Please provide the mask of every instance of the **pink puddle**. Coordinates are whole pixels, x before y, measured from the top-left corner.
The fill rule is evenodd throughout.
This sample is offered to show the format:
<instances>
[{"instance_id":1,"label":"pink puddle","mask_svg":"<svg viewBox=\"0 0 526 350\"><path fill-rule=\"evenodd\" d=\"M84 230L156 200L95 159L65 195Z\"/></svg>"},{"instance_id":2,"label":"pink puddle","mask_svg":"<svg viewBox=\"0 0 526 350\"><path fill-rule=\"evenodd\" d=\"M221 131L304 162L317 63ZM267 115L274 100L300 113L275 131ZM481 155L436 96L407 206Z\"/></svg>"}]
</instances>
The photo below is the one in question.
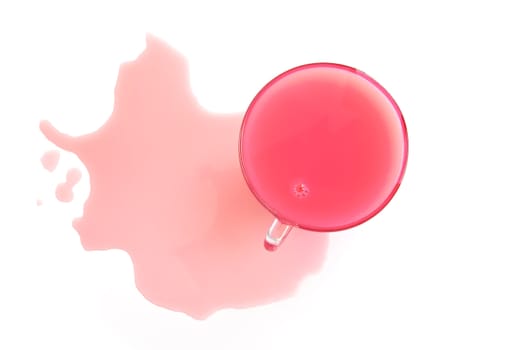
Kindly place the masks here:
<instances>
[{"instance_id":1,"label":"pink puddle","mask_svg":"<svg viewBox=\"0 0 526 350\"><path fill-rule=\"evenodd\" d=\"M57 166L59 161L60 155L59 151L48 151L43 154L41 158L41 162L44 168L49 171L52 172L56 169Z\"/></svg>"},{"instance_id":2,"label":"pink puddle","mask_svg":"<svg viewBox=\"0 0 526 350\"><path fill-rule=\"evenodd\" d=\"M81 179L81 174L80 170L76 169L70 169L67 174L66 182L57 185L56 192L56 197L59 201L64 202L70 202L74 199L73 188Z\"/></svg>"},{"instance_id":3,"label":"pink puddle","mask_svg":"<svg viewBox=\"0 0 526 350\"><path fill-rule=\"evenodd\" d=\"M275 301L291 296L304 277L319 270L323 263L328 244L327 235L297 230L277 252L269 253L263 247L264 235L273 219L251 194L243 179L238 160L238 139L243 114L221 115L210 113L199 106L190 89L187 63L182 56L157 39L149 36L146 50L133 62L122 64L116 86L114 110L109 120L96 132L78 137L73 137L60 133L48 122L41 122L41 131L55 145L76 154L86 167L90 176L91 192L84 209L84 216L74 221L74 226L86 250L122 249L128 252L133 262L138 290L152 303L202 319L223 308L245 308Z\"/></svg>"}]
</instances>

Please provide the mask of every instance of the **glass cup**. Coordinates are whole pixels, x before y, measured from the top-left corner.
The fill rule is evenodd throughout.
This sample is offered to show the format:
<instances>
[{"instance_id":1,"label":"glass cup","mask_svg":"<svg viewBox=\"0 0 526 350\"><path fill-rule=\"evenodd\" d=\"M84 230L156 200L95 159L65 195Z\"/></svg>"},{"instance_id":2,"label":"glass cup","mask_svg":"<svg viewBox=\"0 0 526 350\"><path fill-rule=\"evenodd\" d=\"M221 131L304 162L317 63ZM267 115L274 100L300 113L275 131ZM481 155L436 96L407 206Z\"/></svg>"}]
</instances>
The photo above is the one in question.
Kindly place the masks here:
<instances>
[{"instance_id":1,"label":"glass cup","mask_svg":"<svg viewBox=\"0 0 526 350\"><path fill-rule=\"evenodd\" d=\"M266 235L265 246L268 250L276 249L294 227L321 232L341 231L358 225L373 217L385 207L399 188L406 167L408 152L408 139L404 118L395 101L381 85L364 73L354 68L334 63L314 63L296 67L281 74L268 83L255 97L247 110L241 127L239 148L241 168L248 187L259 201L275 218Z\"/></svg>"}]
</instances>

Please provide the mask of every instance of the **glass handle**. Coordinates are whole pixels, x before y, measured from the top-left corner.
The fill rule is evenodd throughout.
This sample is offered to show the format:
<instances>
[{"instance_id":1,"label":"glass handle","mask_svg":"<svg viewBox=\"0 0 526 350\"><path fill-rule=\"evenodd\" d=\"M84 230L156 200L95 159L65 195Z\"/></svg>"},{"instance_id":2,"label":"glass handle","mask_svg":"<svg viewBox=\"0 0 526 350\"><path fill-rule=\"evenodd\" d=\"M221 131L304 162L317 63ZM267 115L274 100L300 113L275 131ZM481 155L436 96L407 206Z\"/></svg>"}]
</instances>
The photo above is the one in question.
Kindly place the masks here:
<instances>
[{"instance_id":1,"label":"glass handle","mask_svg":"<svg viewBox=\"0 0 526 350\"><path fill-rule=\"evenodd\" d=\"M280 245L290 232L293 227L289 225L282 223L279 219L275 219L267 232L264 244L265 248L269 251L275 251Z\"/></svg>"}]
</instances>

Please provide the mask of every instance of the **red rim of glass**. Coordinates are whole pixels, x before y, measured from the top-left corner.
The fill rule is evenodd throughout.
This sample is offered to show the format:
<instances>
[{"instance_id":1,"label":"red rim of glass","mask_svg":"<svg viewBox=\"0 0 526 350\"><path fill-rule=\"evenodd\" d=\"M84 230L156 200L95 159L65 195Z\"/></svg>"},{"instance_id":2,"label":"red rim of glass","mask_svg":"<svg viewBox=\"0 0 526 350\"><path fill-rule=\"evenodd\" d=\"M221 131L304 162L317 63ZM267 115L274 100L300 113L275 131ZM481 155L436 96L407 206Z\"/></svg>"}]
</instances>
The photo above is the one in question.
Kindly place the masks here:
<instances>
[{"instance_id":1,"label":"red rim of glass","mask_svg":"<svg viewBox=\"0 0 526 350\"><path fill-rule=\"evenodd\" d=\"M257 200L281 222L292 226L311 231L318 232L332 232L346 230L362 224L375 216L384 209L398 191L406 171L408 158L408 136L406 123L402 113L398 105L394 99L382 85L365 73L355 68L341 64L322 62L301 65L288 70L275 77L260 90L253 99L244 115L240 131L240 135L238 147L240 164L243 176L250 190ZM283 78L298 71L321 67L326 67L345 70L361 77L369 82L381 92L389 101L395 110L401 124L404 144L402 166L396 182L390 193L382 203L373 211L359 220L355 220L348 224L331 227L316 227L292 222L282 215L278 214L277 210L273 208L270 204L265 202L257 192L248 178L247 178L244 164L243 139L246 122L254 106L266 91Z\"/></svg>"}]
</instances>

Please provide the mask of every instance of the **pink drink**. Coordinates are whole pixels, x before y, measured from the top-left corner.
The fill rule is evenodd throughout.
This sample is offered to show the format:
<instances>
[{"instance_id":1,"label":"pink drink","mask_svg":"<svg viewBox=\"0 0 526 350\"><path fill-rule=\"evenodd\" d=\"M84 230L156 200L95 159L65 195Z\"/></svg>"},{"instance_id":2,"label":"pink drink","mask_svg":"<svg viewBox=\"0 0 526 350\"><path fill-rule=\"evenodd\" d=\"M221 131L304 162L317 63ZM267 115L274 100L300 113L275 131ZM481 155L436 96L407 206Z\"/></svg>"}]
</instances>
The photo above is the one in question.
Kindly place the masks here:
<instances>
[{"instance_id":1,"label":"pink drink","mask_svg":"<svg viewBox=\"0 0 526 350\"><path fill-rule=\"evenodd\" d=\"M248 109L241 129L240 158L245 179L254 195L284 226L295 226L314 231L338 231L358 225L376 215L392 198L399 186L406 166L408 145L406 128L401 112L393 99L379 84L362 72L350 67L327 63L318 63L297 67L282 74L265 86L255 98Z\"/></svg>"}]
</instances>

